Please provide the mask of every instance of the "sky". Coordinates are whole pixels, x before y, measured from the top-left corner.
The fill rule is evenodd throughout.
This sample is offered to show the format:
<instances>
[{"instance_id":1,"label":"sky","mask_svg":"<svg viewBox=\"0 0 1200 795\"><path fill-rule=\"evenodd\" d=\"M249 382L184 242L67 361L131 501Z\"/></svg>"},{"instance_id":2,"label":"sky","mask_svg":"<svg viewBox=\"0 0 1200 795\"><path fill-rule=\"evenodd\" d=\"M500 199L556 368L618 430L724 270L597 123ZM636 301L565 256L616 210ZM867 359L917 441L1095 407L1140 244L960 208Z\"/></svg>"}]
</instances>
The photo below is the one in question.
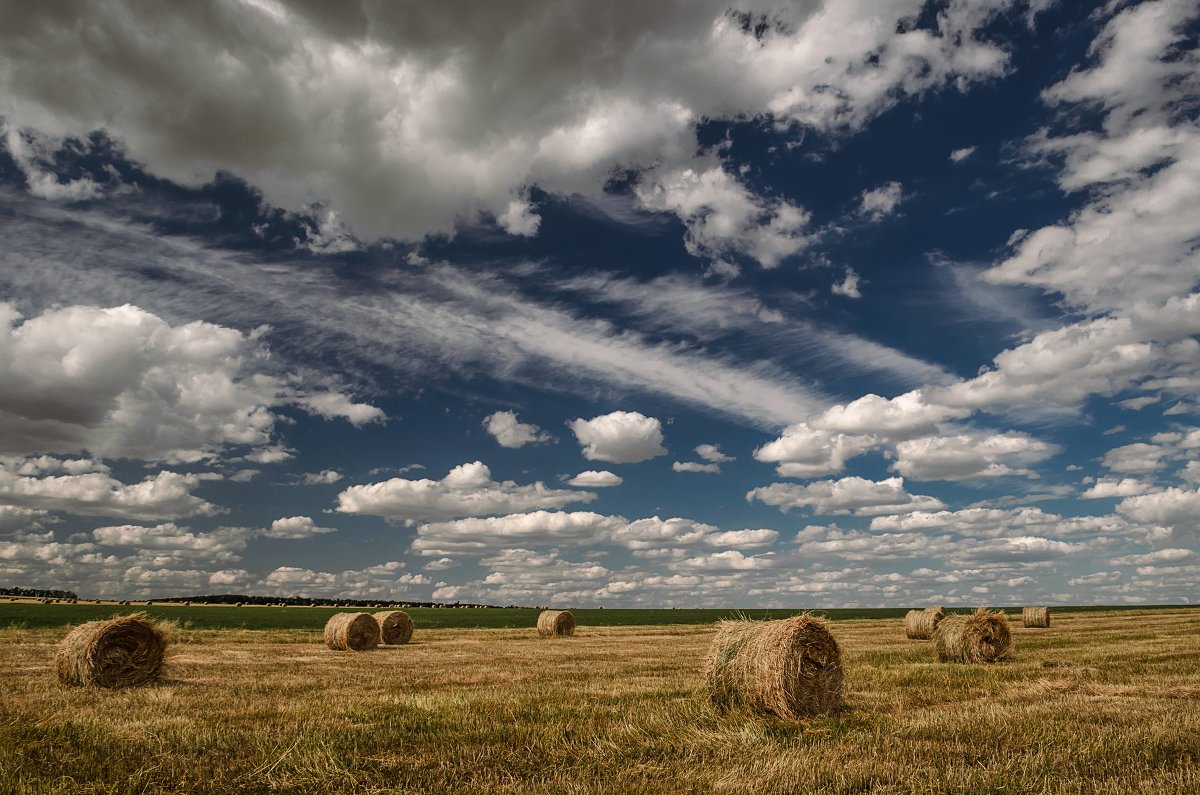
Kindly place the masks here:
<instances>
[{"instance_id":1,"label":"sky","mask_svg":"<svg viewBox=\"0 0 1200 795\"><path fill-rule=\"evenodd\" d=\"M1200 1L1088 2L1061 0L720 2L447 4L233 0L154 7L117 0L103 4L0 4L0 586L73 589L83 598L235 593L576 606L834 607L1195 602L1200 574Z\"/></svg>"}]
</instances>

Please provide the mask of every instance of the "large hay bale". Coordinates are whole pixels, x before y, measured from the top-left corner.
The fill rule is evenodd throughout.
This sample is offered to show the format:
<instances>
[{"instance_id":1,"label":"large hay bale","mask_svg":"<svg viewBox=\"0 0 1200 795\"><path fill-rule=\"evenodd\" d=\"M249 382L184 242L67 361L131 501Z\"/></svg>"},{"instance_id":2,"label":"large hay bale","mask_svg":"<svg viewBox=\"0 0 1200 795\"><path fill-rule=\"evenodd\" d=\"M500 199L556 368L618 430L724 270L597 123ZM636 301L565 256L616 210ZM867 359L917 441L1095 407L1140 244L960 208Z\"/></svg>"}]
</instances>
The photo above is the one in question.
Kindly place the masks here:
<instances>
[{"instance_id":1,"label":"large hay bale","mask_svg":"<svg viewBox=\"0 0 1200 795\"><path fill-rule=\"evenodd\" d=\"M968 616L956 615L947 617L940 622L933 635L933 641L940 661L945 662L949 661L971 663L991 663L1008 657L1011 650L1011 639L1007 619L1003 612L994 612L981 609Z\"/></svg>"},{"instance_id":2,"label":"large hay bale","mask_svg":"<svg viewBox=\"0 0 1200 795\"><path fill-rule=\"evenodd\" d=\"M831 712L842 703L843 673L838 644L824 621L811 615L804 614L777 621L730 620L720 622L706 659L704 669L711 701L720 711L738 707L788 720L806 718Z\"/></svg>"},{"instance_id":3,"label":"large hay bale","mask_svg":"<svg viewBox=\"0 0 1200 795\"><path fill-rule=\"evenodd\" d=\"M576 626L574 618L570 611L547 610L540 612L537 623L537 629L538 635L543 637L562 636L573 636Z\"/></svg>"},{"instance_id":4,"label":"large hay bale","mask_svg":"<svg viewBox=\"0 0 1200 795\"><path fill-rule=\"evenodd\" d=\"M928 607L921 610L909 610L904 619L904 626L906 637L910 639L918 639L927 640L931 638L936 627L946 615L945 608L940 606Z\"/></svg>"},{"instance_id":5,"label":"large hay bale","mask_svg":"<svg viewBox=\"0 0 1200 795\"><path fill-rule=\"evenodd\" d=\"M136 686L155 680L160 676L163 666L168 640L162 629L139 612L107 620L92 621L75 627L62 641L57 652L55 662L58 678L63 684L79 686L88 685L109 688Z\"/></svg>"},{"instance_id":6,"label":"large hay bale","mask_svg":"<svg viewBox=\"0 0 1200 795\"><path fill-rule=\"evenodd\" d=\"M1023 626L1027 628L1048 628L1050 625L1050 608L1045 606L1040 607L1024 607L1022 612Z\"/></svg>"},{"instance_id":7,"label":"large hay bale","mask_svg":"<svg viewBox=\"0 0 1200 795\"><path fill-rule=\"evenodd\" d=\"M380 642L380 626L371 614L361 613L336 613L328 621L324 630L324 639L327 646L334 650L343 650L364 651L376 648Z\"/></svg>"},{"instance_id":8,"label":"large hay bale","mask_svg":"<svg viewBox=\"0 0 1200 795\"><path fill-rule=\"evenodd\" d=\"M407 644L411 639L413 632L413 623L408 614L402 611L397 610L377 613L372 615L379 625L382 643L389 645L400 645Z\"/></svg>"}]
</instances>

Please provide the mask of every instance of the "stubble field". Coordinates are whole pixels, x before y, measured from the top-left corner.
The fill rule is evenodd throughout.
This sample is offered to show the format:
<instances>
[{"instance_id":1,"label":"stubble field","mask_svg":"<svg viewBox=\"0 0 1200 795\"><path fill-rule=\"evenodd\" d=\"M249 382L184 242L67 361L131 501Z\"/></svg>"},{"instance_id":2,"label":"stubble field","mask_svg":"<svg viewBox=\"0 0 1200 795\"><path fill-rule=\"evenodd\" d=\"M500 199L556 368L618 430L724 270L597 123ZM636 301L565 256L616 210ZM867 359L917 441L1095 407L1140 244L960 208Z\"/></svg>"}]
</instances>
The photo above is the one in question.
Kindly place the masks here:
<instances>
[{"instance_id":1,"label":"stubble field","mask_svg":"<svg viewBox=\"0 0 1200 795\"><path fill-rule=\"evenodd\" d=\"M0 793L298 792L597 793L747 792L918 793L1200 793L1200 609L1142 611L1056 614L1051 629L1023 629L1014 621L1014 659L993 666L938 664L928 642L905 640L899 619L843 620L832 623L847 673L845 710L836 715L794 724L737 714L719 715L707 704L701 668L712 625L581 627L574 638L543 640L524 629L419 629L411 645L360 653L327 651L313 629L179 629L165 680L156 686L120 691L63 688L53 677L53 652L67 628L0 628Z\"/></svg>"}]
</instances>

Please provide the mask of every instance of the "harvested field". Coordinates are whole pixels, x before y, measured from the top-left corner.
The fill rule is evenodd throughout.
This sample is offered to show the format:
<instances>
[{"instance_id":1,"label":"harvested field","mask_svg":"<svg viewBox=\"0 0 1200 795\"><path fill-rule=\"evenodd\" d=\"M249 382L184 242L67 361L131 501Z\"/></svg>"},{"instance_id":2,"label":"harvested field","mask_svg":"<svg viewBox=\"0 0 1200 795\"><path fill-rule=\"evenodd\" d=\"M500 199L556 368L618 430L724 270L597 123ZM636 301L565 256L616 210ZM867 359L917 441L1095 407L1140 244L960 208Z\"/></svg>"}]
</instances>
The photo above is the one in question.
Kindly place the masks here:
<instances>
[{"instance_id":1,"label":"harvested field","mask_svg":"<svg viewBox=\"0 0 1200 795\"><path fill-rule=\"evenodd\" d=\"M992 665L939 665L930 644L896 643L896 619L832 622L845 669L845 712L797 723L719 713L709 704L702 669L715 626L604 627L582 624L571 643L544 643L531 629L495 630L419 629L413 643L360 655L328 653L317 630L182 630L170 652L166 678L149 687L113 691L62 687L54 677L53 653L67 629L0 629L0 792L37 793L429 792L472 793L877 792L1194 793L1200 786L1200 609L1078 614L1056 609L1053 629L1028 630L1013 622L1013 659Z\"/></svg>"}]
</instances>

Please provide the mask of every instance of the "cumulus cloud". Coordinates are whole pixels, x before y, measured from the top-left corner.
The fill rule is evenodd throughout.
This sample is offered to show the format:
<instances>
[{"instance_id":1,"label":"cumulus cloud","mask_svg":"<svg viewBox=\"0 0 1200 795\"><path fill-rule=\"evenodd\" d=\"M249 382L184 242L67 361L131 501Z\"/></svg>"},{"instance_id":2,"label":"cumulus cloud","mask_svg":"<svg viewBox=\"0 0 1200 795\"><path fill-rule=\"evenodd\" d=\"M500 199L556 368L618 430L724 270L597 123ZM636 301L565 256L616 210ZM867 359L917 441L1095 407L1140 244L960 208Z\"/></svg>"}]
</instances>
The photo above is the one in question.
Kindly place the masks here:
<instances>
[{"instance_id":1,"label":"cumulus cloud","mask_svg":"<svg viewBox=\"0 0 1200 795\"><path fill-rule=\"evenodd\" d=\"M320 571L297 567L281 566L269 573L262 581L261 586L266 592L282 595L300 595L314 597L335 597L395 599L417 587L430 585L433 581L426 575L403 572L404 564L395 560L361 569L332 572Z\"/></svg>"},{"instance_id":2,"label":"cumulus cloud","mask_svg":"<svg viewBox=\"0 0 1200 795\"><path fill-rule=\"evenodd\" d=\"M805 485L778 483L754 489L746 494L747 501L757 500L786 512L792 509L809 509L813 513L821 515L853 514L859 515L899 514L908 512L938 510L945 507L941 501L933 497L921 495L912 495L904 490L904 478L898 477L875 481L853 476L831 481L818 481Z\"/></svg>"},{"instance_id":3,"label":"cumulus cloud","mask_svg":"<svg viewBox=\"0 0 1200 795\"><path fill-rule=\"evenodd\" d=\"M1117 505L1117 511L1135 521L1149 524L1156 523L1188 527L1193 533L1200 518L1200 489L1192 489L1184 487L1173 487L1162 490L1137 496L1127 497Z\"/></svg>"},{"instance_id":4,"label":"cumulus cloud","mask_svg":"<svg viewBox=\"0 0 1200 795\"><path fill-rule=\"evenodd\" d=\"M918 390L887 399L875 394L868 394L844 405L833 405L808 422L814 429L851 434L873 434L892 441L927 435L936 431L939 423L968 416L968 410L928 402L922 392Z\"/></svg>"},{"instance_id":5,"label":"cumulus cloud","mask_svg":"<svg viewBox=\"0 0 1200 795\"><path fill-rule=\"evenodd\" d=\"M516 413L512 411L497 411L485 418L484 426L488 433L492 435L502 447L517 449L529 444L543 443L551 440L550 434L542 433L536 425L519 422Z\"/></svg>"},{"instance_id":6,"label":"cumulus cloud","mask_svg":"<svg viewBox=\"0 0 1200 795\"><path fill-rule=\"evenodd\" d=\"M761 117L831 131L852 131L903 99L951 84L960 87L1005 73L1008 54L975 35L1002 4L950 6L919 28L920 3L818 2L775 8L762 35L724 2L670 3L636 15L603 5L544 4L519 8L384 8L366 2L333 16L312 4L231 4L204 10L184 6L150 18L123 2L100 13L77 8L66 14L31 5L9 19L1 40L9 58L0 79L10 123L63 137L102 129L156 175L192 185L223 169L250 180L273 205L292 210L325 201L356 235L413 238L453 230L458 219L488 212L514 234L532 234L537 218L523 198L529 184L555 193L600 195L614 167L646 170L637 189L647 207L676 212L688 227L688 244L708 252L734 250L771 265L796 245L802 211L778 199L754 195L699 149L694 126L702 119ZM51 56L66 49L74 54L69 62ZM87 193L81 184L54 189ZM213 63L223 68L198 70L192 65Z\"/></svg>"},{"instance_id":7,"label":"cumulus cloud","mask_svg":"<svg viewBox=\"0 0 1200 795\"><path fill-rule=\"evenodd\" d=\"M290 402L326 416L342 415L359 424L379 411L363 404L354 404L338 393L303 394L263 371L266 355L256 342L259 336L200 321L173 326L155 315L130 305L107 308L69 305L23 321L12 305L0 303L0 452L26 453L90 451L93 455L187 462L208 458L227 445L263 446L271 443L275 417L270 408Z\"/></svg>"},{"instance_id":8,"label":"cumulus cloud","mask_svg":"<svg viewBox=\"0 0 1200 795\"><path fill-rule=\"evenodd\" d=\"M716 474L720 472L720 466L716 463L682 462L675 461L672 465L673 471L683 473L701 473Z\"/></svg>"},{"instance_id":9,"label":"cumulus cloud","mask_svg":"<svg viewBox=\"0 0 1200 795\"><path fill-rule=\"evenodd\" d=\"M879 222L884 218L895 213L896 209L904 199L903 188L900 182L893 181L863 192L860 198L859 214L867 218L872 222Z\"/></svg>"},{"instance_id":10,"label":"cumulus cloud","mask_svg":"<svg viewBox=\"0 0 1200 795\"><path fill-rule=\"evenodd\" d=\"M780 476L807 478L839 473L844 470L847 459L860 455L874 448L879 443L874 436L854 435L813 428L807 423L797 423L786 428L779 438L756 449L753 454L756 460L769 463L778 463L777 472Z\"/></svg>"},{"instance_id":11,"label":"cumulus cloud","mask_svg":"<svg viewBox=\"0 0 1200 795\"><path fill-rule=\"evenodd\" d=\"M247 528L227 527L207 532L196 532L169 522L154 526L126 525L100 527L93 530L92 537L98 545L109 547L121 547L177 553L188 561L207 560L226 562L239 560L241 555L254 531Z\"/></svg>"},{"instance_id":12,"label":"cumulus cloud","mask_svg":"<svg viewBox=\"0 0 1200 795\"><path fill-rule=\"evenodd\" d=\"M0 502L16 508L44 512L59 512L89 516L104 516L139 521L217 514L221 508L192 494L204 479L199 475L163 471L132 484L123 483L105 472L41 476L21 475L0 465Z\"/></svg>"},{"instance_id":13,"label":"cumulus cloud","mask_svg":"<svg viewBox=\"0 0 1200 795\"><path fill-rule=\"evenodd\" d=\"M958 163L970 157L975 151L977 147L971 146L970 146L952 150L948 158L953 162Z\"/></svg>"},{"instance_id":14,"label":"cumulus cloud","mask_svg":"<svg viewBox=\"0 0 1200 795\"><path fill-rule=\"evenodd\" d=\"M1065 79L1042 92L1045 101L1073 117L1101 111L1102 123L1058 136L1042 129L1025 144L1032 158L1062 162L1058 185L1068 192L1091 191L1091 200L1060 223L1044 227L1022 237L1010 257L982 275L993 283L1034 285L1061 294L1073 304L1095 312L1128 309L1139 303L1157 304L1192 290L1200 273L1200 261L1194 246L1196 227L1193 209L1200 200L1200 180L1197 168L1200 133L1182 108L1191 106L1200 84L1200 59L1194 49L1179 49L1197 15L1196 6L1186 3L1145 3L1123 8L1109 20L1090 48L1096 60L1089 68L1073 70Z\"/></svg>"},{"instance_id":15,"label":"cumulus cloud","mask_svg":"<svg viewBox=\"0 0 1200 795\"><path fill-rule=\"evenodd\" d=\"M620 486L624 481L621 477L609 471L586 470L566 481L567 485L586 488L603 488Z\"/></svg>"},{"instance_id":16,"label":"cumulus cloud","mask_svg":"<svg viewBox=\"0 0 1200 795\"><path fill-rule=\"evenodd\" d=\"M860 276L852 269L848 268L842 281L834 283L831 288L832 293L849 298L855 299L863 297L860 288Z\"/></svg>"},{"instance_id":17,"label":"cumulus cloud","mask_svg":"<svg viewBox=\"0 0 1200 795\"><path fill-rule=\"evenodd\" d=\"M959 480L1018 475L1037 477L1035 472L1021 466L1039 462L1057 453L1057 447L1014 430L1001 434L960 434L952 436L934 436L902 441L896 445L897 458L891 469L914 480Z\"/></svg>"},{"instance_id":18,"label":"cumulus cloud","mask_svg":"<svg viewBox=\"0 0 1200 795\"><path fill-rule=\"evenodd\" d=\"M338 495L337 512L382 516L390 520L403 520L407 525L419 521L436 521L465 516L482 516L548 508L560 508L572 502L591 502L597 496L590 492L549 488L541 481L528 485L519 485L513 481L494 482L489 468L480 461L458 465L440 480L395 478L382 482L348 487Z\"/></svg>"},{"instance_id":19,"label":"cumulus cloud","mask_svg":"<svg viewBox=\"0 0 1200 795\"><path fill-rule=\"evenodd\" d=\"M660 420L636 412L616 411L587 420L576 419L568 424L583 448L583 454L586 459L616 463L635 463L668 453L664 446Z\"/></svg>"},{"instance_id":20,"label":"cumulus cloud","mask_svg":"<svg viewBox=\"0 0 1200 795\"><path fill-rule=\"evenodd\" d=\"M335 483L342 480L343 476L338 471L326 469L318 473L305 473L301 478L300 483L303 485L326 485Z\"/></svg>"},{"instance_id":21,"label":"cumulus cloud","mask_svg":"<svg viewBox=\"0 0 1200 795\"><path fill-rule=\"evenodd\" d=\"M1109 450L1102 458L1102 465L1115 472L1126 473L1154 473L1166 467L1164 459L1172 454L1172 450L1168 447L1154 444L1134 443Z\"/></svg>"},{"instance_id":22,"label":"cumulus cloud","mask_svg":"<svg viewBox=\"0 0 1200 795\"><path fill-rule=\"evenodd\" d=\"M1155 490L1154 485L1134 478L1100 478L1080 495L1083 499L1097 499L1135 496L1148 493Z\"/></svg>"},{"instance_id":23,"label":"cumulus cloud","mask_svg":"<svg viewBox=\"0 0 1200 795\"><path fill-rule=\"evenodd\" d=\"M375 422L384 422L387 416L380 408L367 404L354 402L346 395L335 392L327 392L318 394L297 396L295 404L312 413L328 419L344 418L356 427Z\"/></svg>"},{"instance_id":24,"label":"cumulus cloud","mask_svg":"<svg viewBox=\"0 0 1200 795\"><path fill-rule=\"evenodd\" d=\"M713 463L723 463L736 460L736 458L722 452L719 445L707 444L700 444L693 450L699 457L705 461Z\"/></svg>"},{"instance_id":25,"label":"cumulus cloud","mask_svg":"<svg viewBox=\"0 0 1200 795\"><path fill-rule=\"evenodd\" d=\"M294 516L274 520L269 528L261 533L263 537L275 539L304 539L318 535L336 532L336 528L331 528L318 526L314 520L307 516Z\"/></svg>"},{"instance_id":26,"label":"cumulus cloud","mask_svg":"<svg viewBox=\"0 0 1200 795\"><path fill-rule=\"evenodd\" d=\"M485 518L470 518L444 522L434 522L420 525L412 545L413 552L429 556L479 552L516 545L550 545L568 543L594 543L627 523L623 517L607 516L590 512L564 512L534 511L532 512Z\"/></svg>"}]
</instances>

